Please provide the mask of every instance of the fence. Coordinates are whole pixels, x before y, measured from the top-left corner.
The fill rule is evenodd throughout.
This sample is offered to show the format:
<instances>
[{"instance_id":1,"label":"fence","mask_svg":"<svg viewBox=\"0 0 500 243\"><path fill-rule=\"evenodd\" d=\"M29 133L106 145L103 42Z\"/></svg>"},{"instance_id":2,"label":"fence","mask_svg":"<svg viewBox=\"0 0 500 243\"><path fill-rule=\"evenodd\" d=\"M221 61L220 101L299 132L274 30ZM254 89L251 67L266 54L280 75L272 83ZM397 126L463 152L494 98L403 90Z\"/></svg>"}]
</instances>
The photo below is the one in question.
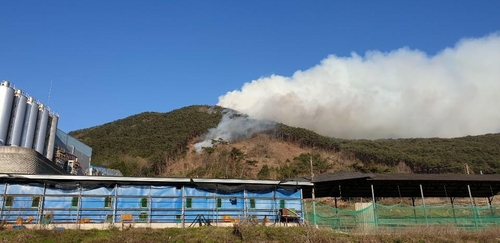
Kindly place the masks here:
<instances>
[{"instance_id":1,"label":"fence","mask_svg":"<svg viewBox=\"0 0 500 243\"><path fill-rule=\"evenodd\" d=\"M376 204L369 203L360 209L356 210L343 209L332 207L322 203L316 203L315 212L314 216L311 202L305 205L305 219L311 224L317 223L317 225L345 231L351 231L356 230L365 231L380 228L399 228L417 226L450 225L462 228L471 229L479 229L491 226L500 226L500 205L478 206L440 205L413 206L405 204L398 204L389 206L376 203Z\"/></svg>"}]
</instances>

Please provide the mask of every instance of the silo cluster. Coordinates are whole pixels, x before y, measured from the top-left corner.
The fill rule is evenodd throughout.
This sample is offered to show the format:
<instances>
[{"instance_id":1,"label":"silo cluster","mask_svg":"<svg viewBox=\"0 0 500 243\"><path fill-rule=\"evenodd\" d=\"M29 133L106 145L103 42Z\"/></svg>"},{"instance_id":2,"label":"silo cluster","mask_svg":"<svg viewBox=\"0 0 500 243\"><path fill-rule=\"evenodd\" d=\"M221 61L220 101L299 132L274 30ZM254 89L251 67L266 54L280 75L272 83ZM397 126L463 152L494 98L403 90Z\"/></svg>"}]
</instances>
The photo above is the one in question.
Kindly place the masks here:
<instances>
[{"instance_id":1,"label":"silo cluster","mask_svg":"<svg viewBox=\"0 0 500 243\"><path fill-rule=\"evenodd\" d=\"M58 116L52 113L45 105L35 101L34 97L28 97L20 90L12 88L8 81L2 81L0 84L0 146L15 146L33 149L47 158L52 161L54 153L54 146L57 130Z\"/></svg>"}]
</instances>

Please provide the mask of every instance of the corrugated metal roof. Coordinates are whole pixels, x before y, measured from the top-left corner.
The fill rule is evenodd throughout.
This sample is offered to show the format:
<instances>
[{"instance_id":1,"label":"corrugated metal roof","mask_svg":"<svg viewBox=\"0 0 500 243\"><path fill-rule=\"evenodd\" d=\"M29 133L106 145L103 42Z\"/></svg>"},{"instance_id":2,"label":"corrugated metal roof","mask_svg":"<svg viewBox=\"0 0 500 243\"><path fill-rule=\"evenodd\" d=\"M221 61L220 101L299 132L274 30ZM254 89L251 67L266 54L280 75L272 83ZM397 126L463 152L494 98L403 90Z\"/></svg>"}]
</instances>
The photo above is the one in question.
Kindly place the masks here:
<instances>
[{"instance_id":1,"label":"corrugated metal roof","mask_svg":"<svg viewBox=\"0 0 500 243\"><path fill-rule=\"evenodd\" d=\"M0 179L38 180L63 181L72 181L77 182L82 181L91 182L95 182L131 183L149 183L166 184L170 183L177 184L202 183L237 184L273 185L298 186L312 186L313 184L309 182L294 182L286 181L264 180L227 179L215 179L193 178L164 178L142 177L124 177L102 176L82 176L60 175L34 175L12 174L0 174Z\"/></svg>"},{"instance_id":2,"label":"corrugated metal roof","mask_svg":"<svg viewBox=\"0 0 500 243\"><path fill-rule=\"evenodd\" d=\"M341 172L343 173L323 174L315 176L313 181L315 185L315 193L317 197L371 197L373 188L376 197L417 197L421 196L421 186L426 197L490 197L500 193L500 174L476 175L454 174L376 174L353 172ZM309 191L304 191L304 197L307 198L312 196ZM471 195L469 195L469 187L471 191Z\"/></svg>"},{"instance_id":3,"label":"corrugated metal roof","mask_svg":"<svg viewBox=\"0 0 500 243\"><path fill-rule=\"evenodd\" d=\"M496 181L500 182L500 175L496 174L487 174L483 175L477 174L473 175L461 174L408 174L396 173L394 174L373 174L371 177L372 180L376 180L399 181L430 181L428 180L437 181Z\"/></svg>"},{"instance_id":4,"label":"corrugated metal roof","mask_svg":"<svg viewBox=\"0 0 500 243\"><path fill-rule=\"evenodd\" d=\"M326 173L315 175L313 179L313 182L319 182L334 181L347 180L358 179L369 178L373 177L373 174L369 173L353 172L339 172L335 173Z\"/></svg>"}]
</instances>

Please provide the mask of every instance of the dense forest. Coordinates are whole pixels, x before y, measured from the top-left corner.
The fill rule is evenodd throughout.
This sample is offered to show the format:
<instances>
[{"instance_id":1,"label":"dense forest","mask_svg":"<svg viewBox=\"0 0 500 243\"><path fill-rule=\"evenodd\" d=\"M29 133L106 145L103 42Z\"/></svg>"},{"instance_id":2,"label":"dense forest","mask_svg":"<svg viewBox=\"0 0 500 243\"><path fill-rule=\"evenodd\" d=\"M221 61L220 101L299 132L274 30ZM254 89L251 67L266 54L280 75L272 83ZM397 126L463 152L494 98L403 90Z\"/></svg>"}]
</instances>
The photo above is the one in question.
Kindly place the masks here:
<instances>
[{"instance_id":1,"label":"dense forest","mask_svg":"<svg viewBox=\"0 0 500 243\"><path fill-rule=\"evenodd\" d=\"M441 138L420 138L369 140L350 140L325 137L306 129L291 127L284 124L278 124L272 129L265 132L274 139L317 150L340 154L355 162L350 169L367 172L392 172L394 168L402 163L416 173L463 173L466 164L472 173L500 173L500 134L492 134L445 139ZM75 131L70 134L93 148L93 163L121 170L125 175L138 176L159 176L168 166L168 162L185 156L190 147L211 128L216 127L222 117L223 108L210 106L190 106L166 113L146 112L99 126ZM226 161L234 161L234 173L209 171L211 167L205 167L187 172L199 176L226 177L230 176L243 177L250 177L242 166L253 161L245 161L245 154L241 151L233 148L217 153L218 158ZM263 167L257 176L265 179L273 170L277 178L298 176L307 172L307 159L303 155L294 157L287 165L275 168ZM320 173L327 171L333 167L325 163L323 158L312 155ZM214 150L210 149L208 155Z\"/></svg>"}]
</instances>

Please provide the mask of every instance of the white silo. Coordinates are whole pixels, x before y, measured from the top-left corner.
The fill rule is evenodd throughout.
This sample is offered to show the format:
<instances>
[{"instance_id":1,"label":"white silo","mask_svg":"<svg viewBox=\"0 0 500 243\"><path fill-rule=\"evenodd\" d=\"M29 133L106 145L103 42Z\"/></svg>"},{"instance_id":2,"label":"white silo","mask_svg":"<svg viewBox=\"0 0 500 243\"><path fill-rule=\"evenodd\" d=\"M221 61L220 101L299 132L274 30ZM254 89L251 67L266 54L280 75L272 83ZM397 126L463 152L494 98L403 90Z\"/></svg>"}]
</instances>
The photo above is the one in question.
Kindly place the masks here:
<instances>
[{"instance_id":1,"label":"white silo","mask_svg":"<svg viewBox=\"0 0 500 243\"><path fill-rule=\"evenodd\" d=\"M38 114L38 106L35 102L34 98L32 97L28 97L27 104L26 112L23 129L22 137L21 142L21 146L27 148L33 148L33 142L35 134L36 127Z\"/></svg>"},{"instance_id":2,"label":"white silo","mask_svg":"<svg viewBox=\"0 0 500 243\"><path fill-rule=\"evenodd\" d=\"M0 146L6 145L6 141L8 133L13 101L14 99L14 89L10 88L10 83L6 81L2 81L0 84Z\"/></svg>"},{"instance_id":3,"label":"white silo","mask_svg":"<svg viewBox=\"0 0 500 243\"><path fill-rule=\"evenodd\" d=\"M58 120L58 116L54 114L51 114L49 117L49 137L46 145L45 152L45 157L52 161L53 160L55 141L57 129Z\"/></svg>"},{"instance_id":4,"label":"white silo","mask_svg":"<svg viewBox=\"0 0 500 243\"><path fill-rule=\"evenodd\" d=\"M27 98L28 97L24 96L21 90L15 90L15 96L14 103L12 109L12 113L9 134L8 133L7 145L20 146L21 142L21 138L23 130L25 114L26 114Z\"/></svg>"},{"instance_id":5,"label":"white silo","mask_svg":"<svg viewBox=\"0 0 500 243\"><path fill-rule=\"evenodd\" d=\"M41 154L43 154L44 150L45 141L47 128L49 113L49 112L45 107L43 104L39 104L39 112L38 116L39 118L37 124L37 128L35 132L34 149Z\"/></svg>"}]
</instances>

